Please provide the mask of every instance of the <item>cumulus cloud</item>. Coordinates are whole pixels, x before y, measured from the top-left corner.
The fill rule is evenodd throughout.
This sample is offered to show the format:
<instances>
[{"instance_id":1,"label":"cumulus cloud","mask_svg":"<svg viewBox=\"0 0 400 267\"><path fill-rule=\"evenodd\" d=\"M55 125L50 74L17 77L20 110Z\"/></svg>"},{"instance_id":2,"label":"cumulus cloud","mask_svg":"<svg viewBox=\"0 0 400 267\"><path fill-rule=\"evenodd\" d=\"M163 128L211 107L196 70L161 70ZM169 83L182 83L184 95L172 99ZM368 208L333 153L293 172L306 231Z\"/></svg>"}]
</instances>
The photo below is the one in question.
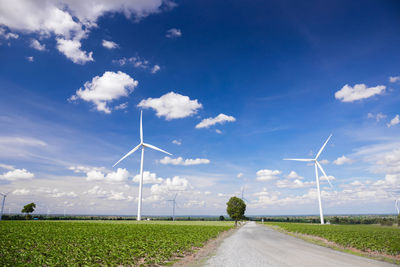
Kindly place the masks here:
<instances>
[{"instance_id":1,"label":"cumulus cloud","mask_svg":"<svg viewBox=\"0 0 400 267\"><path fill-rule=\"evenodd\" d=\"M114 172L110 172L106 174L101 171L93 169L88 171L86 174L86 180L89 181L94 181L110 183L122 183L127 181L130 175L128 171L124 168L119 168Z\"/></svg>"},{"instance_id":2,"label":"cumulus cloud","mask_svg":"<svg viewBox=\"0 0 400 267\"><path fill-rule=\"evenodd\" d=\"M43 51L47 48L46 47L45 45L40 43L39 41L35 39L31 39L30 43L30 47L35 49L39 51Z\"/></svg>"},{"instance_id":3,"label":"cumulus cloud","mask_svg":"<svg viewBox=\"0 0 400 267\"><path fill-rule=\"evenodd\" d=\"M105 14L116 13L122 13L128 18L133 18L139 20L153 13L157 13L166 8L171 8L175 5L170 1L164 0L132 1L127 0L113 1L104 0L92 1L79 1L71 0L49 1L22 0L10 2L6 0L0 0L0 25L5 26L14 31L29 34L37 34L44 38L48 38L56 35L58 44L57 49L74 62L79 64L83 64L89 61L93 61L92 54L81 50L81 40L87 37L90 31L93 27L97 27L97 19ZM16 33L9 33L4 36L15 39Z\"/></svg>"},{"instance_id":4,"label":"cumulus cloud","mask_svg":"<svg viewBox=\"0 0 400 267\"><path fill-rule=\"evenodd\" d=\"M182 144L181 141L175 140L173 140L172 143L177 145L181 145Z\"/></svg>"},{"instance_id":5,"label":"cumulus cloud","mask_svg":"<svg viewBox=\"0 0 400 267\"><path fill-rule=\"evenodd\" d=\"M392 83L400 82L400 76L391 76L390 78L389 76L389 81Z\"/></svg>"},{"instance_id":6,"label":"cumulus cloud","mask_svg":"<svg viewBox=\"0 0 400 267\"><path fill-rule=\"evenodd\" d=\"M92 56L92 52L87 53L86 51L82 51L81 49L81 45L80 41L74 40L70 40L61 38L57 38L57 49L73 62L77 64L84 64L89 61L94 61L93 57Z\"/></svg>"},{"instance_id":7,"label":"cumulus cloud","mask_svg":"<svg viewBox=\"0 0 400 267\"><path fill-rule=\"evenodd\" d=\"M344 156L339 157L335 160L332 162L336 165L350 164L354 161L352 159L348 158L347 157L343 155Z\"/></svg>"},{"instance_id":8,"label":"cumulus cloud","mask_svg":"<svg viewBox=\"0 0 400 267\"><path fill-rule=\"evenodd\" d=\"M215 132L219 134L222 134L222 131L218 129L216 129Z\"/></svg>"},{"instance_id":9,"label":"cumulus cloud","mask_svg":"<svg viewBox=\"0 0 400 267\"><path fill-rule=\"evenodd\" d=\"M165 179L161 184L156 184L151 187L151 193L156 195L165 194L169 192L170 191L182 191L186 190L191 187L189 182L186 178L182 178L178 176L176 176L172 178L173 179L169 178Z\"/></svg>"},{"instance_id":10,"label":"cumulus cloud","mask_svg":"<svg viewBox=\"0 0 400 267\"><path fill-rule=\"evenodd\" d=\"M368 113L367 117L373 119L375 119L378 123L381 120L386 118L387 116L385 114L379 113L376 114Z\"/></svg>"},{"instance_id":11,"label":"cumulus cloud","mask_svg":"<svg viewBox=\"0 0 400 267\"><path fill-rule=\"evenodd\" d=\"M286 177L289 179L303 179L303 177L298 175L295 171L291 171Z\"/></svg>"},{"instance_id":12,"label":"cumulus cloud","mask_svg":"<svg viewBox=\"0 0 400 267\"><path fill-rule=\"evenodd\" d=\"M119 47L118 44L112 41L104 40L102 40L102 46L108 49L114 49Z\"/></svg>"},{"instance_id":13,"label":"cumulus cloud","mask_svg":"<svg viewBox=\"0 0 400 267\"><path fill-rule=\"evenodd\" d=\"M308 187L312 186L316 183L312 182L304 182L298 179L293 179L295 180L290 179L286 179L284 180L280 180L276 182L276 186L279 188L288 188L292 189Z\"/></svg>"},{"instance_id":14,"label":"cumulus cloud","mask_svg":"<svg viewBox=\"0 0 400 267\"><path fill-rule=\"evenodd\" d=\"M269 181L277 179L278 177L281 173L281 171L277 170L262 169L262 170L257 171L256 176L257 174L256 180L259 181Z\"/></svg>"},{"instance_id":15,"label":"cumulus cloud","mask_svg":"<svg viewBox=\"0 0 400 267\"><path fill-rule=\"evenodd\" d=\"M151 108L155 110L158 117L164 117L168 120L183 118L190 116L197 113L198 109L202 108L202 104L198 103L197 99L192 101L188 96L184 96L174 92L170 92L158 98L149 98L141 101L138 105L138 107L147 108Z\"/></svg>"},{"instance_id":16,"label":"cumulus cloud","mask_svg":"<svg viewBox=\"0 0 400 267\"><path fill-rule=\"evenodd\" d=\"M391 122L387 124L387 128L388 127L394 126L400 123L400 119L399 115L397 115L390 121Z\"/></svg>"},{"instance_id":17,"label":"cumulus cloud","mask_svg":"<svg viewBox=\"0 0 400 267\"><path fill-rule=\"evenodd\" d=\"M148 171L144 171L143 174L143 184L159 184L163 182L163 178L159 177L157 177L156 173L152 173ZM138 183L140 182L140 174L134 175L133 182Z\"/></svg>"},{"instance_id":18,"label":"cumulus cloud","mask_svg":"<svg viewBox=\"0 0 400 267\"><path fill-rule=\"evenodd\" d=\"M122 110L127 108L128 106L128 102L124 102L126 103L122 103L114 107L116 108L113 109L118 110Z\"/></svg>"},{"instance_id":19,"label":"cumulus cloud","mask_svg":"<svg viewBox=\"0 0 400 267\"><path fill-rule=\"evenodd\" d=\"M387 87L383 85L379 85L374 87L368 87L364 84L357 84L353 87L350 86L346 84L344 87L335 93L335 98L340 100L342 102L353 102L359 100L366 99L375 95L379 95L384 93L386 88Z\"/></svg>"},{"instance_id":20,"label":"cumulus cloud","mask_svg":"<svg viewBox=\"0 0 400 267\"><path fill-rule=\"evenodd\" d=\"M166 34L166 37L169 38L174 38L181 37L182 35L182 33L180 29L174 28L172 28L168 30Z\"/></svg>"},{"instance_id":21,"label":"cumulus cloud","mask_svg":"<svg viewBox=\"0 0 400 267\"><path fill-rule=\"evenodd\" d=\"M97 110L108 114L111 113L111 109L106 105L110 102L119 98L128 96L129 94L133 92L134 88L138 85L138 81L135 80L128 75L120 71L114 72L107 71L101 76L95 76L90 83L88 80L84 85L84 89L81 88L77 90L75 95L74 95L69 99L72 101L79 99L89 102L91 102L95 105Z\"/></svg>"},{"instance_id":22,"label":"cumulus cloud","mask_svg":"<svg viewBox=\"0 0 400 267\"><path fill-rule=\"evenodd\" d=\"M233 122L237 120L232 116L227 115L220 113L217 117L204 119L198 124L196 126L197 129L204 128L208 128L211 126L218 124L223 124L226 122Z\"/></svg>"},{"instance_id":23,"label":"cumulus cloud","mask_svg":"<svg viewBox=\"0 0 400 267\"><path fill-rule=\"evenodd\" d=\"M161 69L159 65L157 65L157 64L153 66L151 70L151 73L155 74L156 73Z\"/></svg>"},{"instance_id":24,"label":"cumulus cloud","mask_svg":"<svg viewBox=\"0 0 400 267\"><path fill-rule=\"evenodd\" d=\"M18 39L19 37L19 35L14 33L8 32L10 33L6 33L6 30L5 29L0 27L0 37L1 37L7 40L12 39Z\"/></svg>"},{"instance_id":25,"label":"cumulus cloud","mask_svg":"<svg viewBox=\"0 0 400 267\"><path fill-rule=\"evenodd\" d=\"M32 56L30 56L28 57L25 58L30 62L33 62L34 61L34 57Z\"/></svg>"},{"instance_id":26,"label":"cumulus cloud","mask_svg":"<svg viewBox=\"0 0 400 267\"><path fill-rule=\"evenodd\" d=\"M160 163L165 165L169 164L174 165L178 165L187 166L192 165L209 164L210 162L210 160L202 158L190 159L184 159L181 157L175 158L171 158L167 156L160 160Z\"/></svg>"},{"instance_id":27,"label":"cumulus cloud","mask_svg":"<svg viewBox=\"0 0 400 267\"><path fill-rule=\"evenodd\" d=\"M237 178L241 178L245 175L242 173L238 173L237 176Z\"/></svg>"},{"instance_id":28,"label":"cumulus cloud","mask_svg":"<svg viewBox=\"0 0 400 267\"><path fill-rule=\"evenodd\" d=\"M124 57L120 59L114 60L112 62L121 66L123 66L127 64L130 64L134 66L132 67L139 68L145 70L149 70L153 75L161 69L159 65L157 64L156 64L152 66L150 62L147 60L137 56L134 57L126 58Z\"/></svg>"},{"instance_id":29,"label":"cumulus cloud","mask_svg":"<svg viewBox=\"0 0 400 267\"><path fill-rule=\"evenodd\" d=\"M16 181L17 180L29 180L33 178L34 178L34 174L30 172L25 169L14 169L0 175L0 180Z\"/></svg>"},{"instance_id":30,"label":"cumulus cloud","mask_svg":"<svg viewBox=\"0 0 400 267\"><path fill-rule=\"evenodd\" d=\"M23 188L21 189L17 189L12 192L12 194L17 195L27 195L31 193L32 192L28 189Z\"/></svg>"}]
</instances>

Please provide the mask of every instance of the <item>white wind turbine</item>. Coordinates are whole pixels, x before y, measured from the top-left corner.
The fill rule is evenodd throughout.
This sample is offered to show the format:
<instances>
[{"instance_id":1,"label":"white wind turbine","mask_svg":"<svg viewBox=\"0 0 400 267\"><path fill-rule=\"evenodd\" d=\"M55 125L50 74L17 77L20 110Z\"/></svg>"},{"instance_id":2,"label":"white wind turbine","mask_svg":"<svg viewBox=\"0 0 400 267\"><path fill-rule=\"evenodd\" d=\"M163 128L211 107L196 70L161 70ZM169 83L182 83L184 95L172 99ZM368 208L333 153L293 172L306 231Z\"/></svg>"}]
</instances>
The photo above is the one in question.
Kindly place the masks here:
<instances>
[{"instance_id":1,"label":"white wind turbine","mask_svg":"<svg viewBox=\"0 0 400 267\"><path fill-rule=\"evenodd\" d=\"M395 202L395 207L397 211L398 216L400 214L400 210L399 206L400 202L400 199L396 199Z\"/></svg>"},{"instance_id":2,"label":"white wind turbine","mask_svg":"<svg viewBox=\"0 0 400 267\"><path fill-rule=\"evenodd\" d=\"M2 220L3 213L4 209L5 200L8 195L10 192L6 193L0 193L0 194L2 197L2 203L0 215L0 220Z\"/></svg>"},{"instance_id":3,"label":"white wind turbine","mask_svg":"<svg viewBox=\"0 0 400 267\"><path fill-rule=\"evenodd\" d=\"M292 159L294 158L284 159L285 160L289 160L307 162L313 162L314 164L315 170L316 180L318 195L319 207L321 224L324 224L324 219L323 215L321 198L320 185L320 181L318 173L318 168L320 169L323 174L326 178L330 186L332 187L332 185L330 181L328 176L326 174L321 165L318 161L318 158L322 152L332 135L333 134L331 134L321 148L314 159Z\"/></svg>"},{"instance_id":4,"label":"white wind turbine","mask_svg":"<svg viewBox=\"0 0 400 267\"><path fill-rule=\"evenodd\" d=\"M130 151L124 156L116 163L112 166L114 167L120 162L140 148L142 149L141 154L140 176L139 191L138 212L137 216L137 220L140 221L141 219L141 212L142 198L143 178L143 168L144 154L144 150L145 148L149 148L171 155L173 155L161 149L149 144L143 142L143 137L142 116L142 112L141 110L140 121L140 143Z\"/></svg>"}]
</instances>

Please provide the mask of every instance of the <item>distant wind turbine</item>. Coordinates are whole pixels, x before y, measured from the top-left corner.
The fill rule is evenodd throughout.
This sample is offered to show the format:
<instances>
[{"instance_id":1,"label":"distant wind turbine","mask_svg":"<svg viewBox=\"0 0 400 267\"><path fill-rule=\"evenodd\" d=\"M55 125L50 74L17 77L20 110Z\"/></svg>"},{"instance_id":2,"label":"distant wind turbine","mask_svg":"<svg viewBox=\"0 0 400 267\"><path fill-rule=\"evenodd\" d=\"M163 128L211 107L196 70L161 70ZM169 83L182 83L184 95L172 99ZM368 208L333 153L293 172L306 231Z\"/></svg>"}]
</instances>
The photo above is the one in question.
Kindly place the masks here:
<instances>
[{"instance_id":1,"label":"distant wind turbine","mask_svg":"<svg viewBox=\"0 0 400 267\"><path fill-rule=\"evenodd\" d=\"M6 198L10 192L6 193L0 193L1 196L2 194L2 205L0 215L0 222L2 219L4 209L5 201Z\"/></svg>"},{"instance_id":2,"label":"distant wind turbine","mask_svg":"<svg viewBox=\"0 0 400 267\"><path fill-rule=\"evenodd\" d=\"M330 186L332 187L332 185L330 181L328 176L326 174L321 165L318 161L318 158L322 152L332 135L333 134L331 134L321 148L314 159L292 159L294 158L284 159L285 160L289 160L307 162L313 162L314 164L315 170L316 180L318 195L319 207L321 224L324 224L324 219L323 215L321 198L320 185L320 180L318 174L318 168L320 169L323 174L326 178Z\"/></svg>"},{"instance_id":3,"label":"distant wind turbine","mask_svg":"<svg viewBox=\"0 0 400 267\"><path fill-rule=\"evenodd\" d=\"M143 171L144 151L145 147L153 149L162 152L166 154L171 155L173 155L161 149L149 144L143 142L143 137L142 116L142 112L141 110L140 121L140 143L130 151L124 156L116 163L112 166L114 167L120 162L140 148L142 149L141 154L140 176L139 191L138 211L137 220L140 221L141 219L141 212L142 198L143 178Z\"/></svg>"},{"instance_id":4,"label":"distant wind turbine","mask_svg":"<svg viewBox=\"0 0 400 267\"><path fill-rule=\"evenodd\" d=\"M166 201L172 202L173 208L173 215L172 217L174 222L175 220L175 211L176 201L177 193L176 193L173 199L169 200Z\"/></svg>"},{"instance_id":5,"label":"distant wind turbine","mask_svg":"<svg viewBox=\"0 0 400 267\"><path fill-rule=\"evenodd\" d=\"M243 201L250 202L245 198L244 197L245 186L242 186L241 189L241 198Z\"/></svg>"},{"instance_id":6,"label":"distant wind turbine","mask_svg":"<svg viewBox=\"0 0 400 267\"><path fill-rule=\"evenodd\" d=\"M400 210L399 206L400 202L400 199L396 199L395 202L395 207L397 211L398 216L400 214Z\"/></svg>"}]
</instances>

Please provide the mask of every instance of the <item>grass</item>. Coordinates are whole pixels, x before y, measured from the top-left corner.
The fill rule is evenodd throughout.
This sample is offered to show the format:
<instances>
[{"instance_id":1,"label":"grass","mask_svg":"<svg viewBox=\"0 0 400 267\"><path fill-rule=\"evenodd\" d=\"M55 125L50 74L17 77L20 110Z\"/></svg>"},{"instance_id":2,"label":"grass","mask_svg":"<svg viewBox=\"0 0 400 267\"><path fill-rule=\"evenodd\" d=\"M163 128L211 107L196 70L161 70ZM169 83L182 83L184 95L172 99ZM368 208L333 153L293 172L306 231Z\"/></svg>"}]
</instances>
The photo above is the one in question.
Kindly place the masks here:
<instances>
[{"instance_id":1,"label":"grass","mask_svg":"<svg viewBox=\"0 0 400 267\"><path fill-rule=\"evenodd\" d=\"M233 227L233 222L186 222L144 221L140 222L130 221L9 221L0 221L0 266L68 266L72 265L76 266L121 265L125 266L138 265L145 266L167 264L177 257L181 257L199 247L211 238L215 238L218 234Z\"/></svg>"}]
</instances>

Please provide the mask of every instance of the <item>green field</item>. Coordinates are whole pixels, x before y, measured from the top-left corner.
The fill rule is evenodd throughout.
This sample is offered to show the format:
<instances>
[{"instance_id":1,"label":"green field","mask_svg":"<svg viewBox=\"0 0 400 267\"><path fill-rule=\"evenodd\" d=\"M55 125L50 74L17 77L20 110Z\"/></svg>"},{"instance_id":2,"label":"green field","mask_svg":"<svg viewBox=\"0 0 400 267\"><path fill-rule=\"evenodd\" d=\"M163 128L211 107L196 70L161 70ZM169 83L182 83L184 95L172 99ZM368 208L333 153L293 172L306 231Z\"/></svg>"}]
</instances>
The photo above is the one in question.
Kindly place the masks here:
<instances>
[{"instance_id":1,"label":"green field","mask_svg":"<svg viewBox=\"0 0 400 267\"><path fill-rule=\"evenodd\" d=\"M289 232L297 233L321 237L325 239L347 248L354 248L366 252L377 252L383 254L396 256L400 255L400 228L396 227L392 227L375 225L324 225L314 224L292 223L268 222L267 225L273 225L278 226Z\"/></svg>"},{"instance_id":2,"label":"green field","mask_svg":"<svg viewBox=\"0 0 400 267\"><path fill-rule=\"evenodd\" d=\"M108 265L112 266L123 265L135 265L166 264L174 257L182 256L189 251L202 246L208 239L216 237L220 233L233 227L233 222L143 222L75 221L0 221L0 266L14 266L18 265L35 266L59 266Z\"/></svg>"}]
</instances>

